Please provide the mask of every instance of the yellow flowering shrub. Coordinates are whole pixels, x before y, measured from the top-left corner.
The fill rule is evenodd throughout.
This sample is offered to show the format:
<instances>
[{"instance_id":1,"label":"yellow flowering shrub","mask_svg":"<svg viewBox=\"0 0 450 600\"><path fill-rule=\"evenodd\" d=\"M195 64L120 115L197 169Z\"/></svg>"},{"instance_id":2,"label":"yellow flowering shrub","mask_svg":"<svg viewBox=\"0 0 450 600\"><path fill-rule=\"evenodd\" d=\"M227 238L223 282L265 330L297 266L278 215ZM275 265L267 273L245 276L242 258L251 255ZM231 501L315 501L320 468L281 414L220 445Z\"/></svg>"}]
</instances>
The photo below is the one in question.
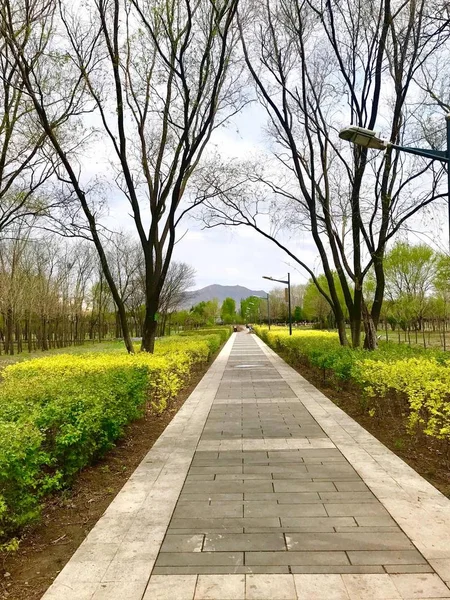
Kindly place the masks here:
<instances>
[{"instance_id":1,"label":"yellow flowering shrub","mask_svg":"<svg viewBox=\"0 0 450 600\"><path fill-rule=\"evenodd\" d=\"M379 349L372 352L340 346L337 333L312 330L294 330L293 335L289 336L285 328L281 329L274 328L269 332L267 328L256 328L256 332L269 345L293 364L306 360L312 365L330 373L338 380L347 380L358 384L366 397L384 399L390 403L389 397L394 391L407 400L409 411L406 424L411 432L419 430L432 437L441 439L450 437L450 360L447 354L438 350L428 350L406 346L401 344L381 343Z\"/></svg>"},{"instance_id":2,"label":"yellow flowering shrub","mask_svg":"<svg viewBox=\"0 0 450 600\"><path fill-rule=\"evenodd\" d=\"M442 363L433 358L426 359L422 357L402 359L389 362L367 359L358 362L355 371L355 378L362 386L368 396L385 396L392 390L403 393L409 402L410 412L408 419L408 426L412 431L419 427L428 435L438 438L450 437L450 364L446 362Z\"/></svg>"},{"instance_id":3,"label":"yellow flowering shrub","mask_svg":"<svg viewBox=\"0 0 450 600\"><path fill-rule=\"evenodd\" d=\"M60 354L13 364L4 369L0 386L0 542L38 515L40 500L46 494L62 487L84 466L110 448L122 433L125 425L142 414L146 403L150 402L156 411L161 412L187 382L195 365L206 362L221 344L222 336L215 334L202 335L200 331L198 336L190 337L177 336L157 341L155 354L139 353L131 355L113 348L111 352L97 352L78 354Z\"/></svg>"}]
</instances>

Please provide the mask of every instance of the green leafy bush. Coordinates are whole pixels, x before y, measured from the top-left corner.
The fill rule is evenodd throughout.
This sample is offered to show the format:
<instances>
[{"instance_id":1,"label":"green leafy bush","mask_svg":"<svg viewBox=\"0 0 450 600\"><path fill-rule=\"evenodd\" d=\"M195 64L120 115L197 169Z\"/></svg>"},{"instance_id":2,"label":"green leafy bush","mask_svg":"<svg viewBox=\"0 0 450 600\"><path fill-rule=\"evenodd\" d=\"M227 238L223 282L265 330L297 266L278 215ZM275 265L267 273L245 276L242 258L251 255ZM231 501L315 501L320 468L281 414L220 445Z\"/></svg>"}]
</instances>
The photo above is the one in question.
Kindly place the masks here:
<instances>
[{"instance_id":1,"label":"green leafy bush","mask_svg":"<svg viewBox=\"0 0 450 600\"><path fill-rule=\"evenodd\" d=\"M207 328L192 330L187 330L182 332L181 331L179 335L183 337L200 336L210 335L214 334L215 335L219 335L222 343L226 341L229 337L231 333L230 327L226 326L227 327Z\"/></svg>"}]
</instances>

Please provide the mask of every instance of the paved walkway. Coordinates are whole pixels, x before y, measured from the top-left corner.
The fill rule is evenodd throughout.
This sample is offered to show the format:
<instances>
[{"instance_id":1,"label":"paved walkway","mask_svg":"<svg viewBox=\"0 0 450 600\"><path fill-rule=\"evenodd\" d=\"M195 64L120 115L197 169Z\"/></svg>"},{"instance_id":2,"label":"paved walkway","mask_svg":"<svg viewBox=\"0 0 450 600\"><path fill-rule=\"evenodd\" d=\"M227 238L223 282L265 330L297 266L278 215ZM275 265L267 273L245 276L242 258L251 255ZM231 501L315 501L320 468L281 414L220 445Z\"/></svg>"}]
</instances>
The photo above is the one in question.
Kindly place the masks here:
<instances>
[{"instance_id":1,"label":"paved walkway","mask_svg":"<svg viewBox=\"0 0 450 600\"><path fill-rule=\"evenodd\" d=\"M367 600L450 598L450 544L450 502L435 489L288 366L254 335L234 334L204 378L46 594L45 600Z\"/></svg>"}]
</instances>

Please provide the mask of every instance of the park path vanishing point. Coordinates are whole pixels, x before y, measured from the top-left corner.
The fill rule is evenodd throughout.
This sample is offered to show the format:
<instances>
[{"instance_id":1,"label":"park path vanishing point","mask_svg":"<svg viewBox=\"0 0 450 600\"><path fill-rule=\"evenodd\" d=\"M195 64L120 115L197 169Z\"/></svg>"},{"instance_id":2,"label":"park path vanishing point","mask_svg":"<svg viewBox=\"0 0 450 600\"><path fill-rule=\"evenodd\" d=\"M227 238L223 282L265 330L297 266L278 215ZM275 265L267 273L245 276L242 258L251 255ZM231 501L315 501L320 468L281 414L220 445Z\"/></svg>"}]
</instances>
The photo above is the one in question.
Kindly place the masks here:
<instances>
[{"instance_id":1,"label":"park path vanishing point","mask_svg":"<svg viewBox=\"0 0 450 600\"><path fill-rule=\"evenodd\" d=\"M46 600L331 600L450 599L450 501L291 368L254 335L233 334L210 369L44 596Z\"/></svg>"}]
</instances>

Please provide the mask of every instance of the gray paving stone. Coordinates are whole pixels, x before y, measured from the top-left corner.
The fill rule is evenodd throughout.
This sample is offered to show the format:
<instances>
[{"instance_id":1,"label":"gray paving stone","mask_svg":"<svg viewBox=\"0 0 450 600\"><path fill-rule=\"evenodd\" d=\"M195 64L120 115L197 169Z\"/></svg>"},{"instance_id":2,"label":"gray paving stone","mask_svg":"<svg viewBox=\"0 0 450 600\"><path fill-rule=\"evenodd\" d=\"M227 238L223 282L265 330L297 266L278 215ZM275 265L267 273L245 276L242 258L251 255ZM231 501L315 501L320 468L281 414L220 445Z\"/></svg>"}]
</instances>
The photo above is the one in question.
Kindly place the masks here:
<instances>
[{"instance_id":1,"label":"gray paving stone","mask_svg":"<svg viewBox=\"0 0 450 600\"><path fill-rule=\"evenodd\" d=\"M355 515L355 519L359 526L364 527L371 527L375 526L382 527L392 526L396 526L395 522L388 513L383 516L363 516Z\"/></svg>"},{"instance_id":2,"label":"gray paving stone","mask_svg":"<svg viewBox=\"0 0 450 600\"><path fill-rule=\"evenodd\" d=\"M280 494L274 493L258 494L246 493L244 496L244 502L251 502L260 501L258 502L276 501L281 504L294 504L315 503L319 502L322 503L317 492L304 492L300 493L290 493Z\"/></svg>"},{"instance_id":3,"label":"gray paving stone","mask_svg":"<svg viewBox=\"0 0 450 600\"><path fill-rule=\"evenodd\" d=\"M396 533L400 530L396 524L395 526L379 527L357 527L361 532L372 533ZM335 527L335 531L338 533L351 533L355 531L355 527Z\"/></svg>"},{"instance_id":4,"label":"gray paving stone","mask_svg":"<svg viewBox=\"0 0 450 600\"><path fill-rule=\"evenodd\" d=\"M190 574L222 574L220 573L226 574L231 573L235 574L258 573L290 573L290 567L281 565L275 566L265 566L251 565L235 566L231 568L228 566L200 566L191 567L187 566L154 567L153 574L164 575L181 574L185 575Z\"/></svg>"},{"instance_id":5,"label":"gray paving stone","mask_svg":"<svg viewBox=\"0 0 450 600\"><path fill-rule=\"evenodd\" d=\"M338 526L357 527L356 521L351 517L318 517L314 518L296 517L291 518L281 516L281 525L287 528L291 527L294 528L303 529L306 531L320 531L319 527L336 527Z\"/></svg>"},{"instance_id":6,"label":"gray paving stone","mask_svg":"<svg viewBox=\"0 0 450 600\"><path fill-rule=\"evenodd\" d=\"M336 528L319 525L315 525L310 527L305 528L285 527L274 528L252 527L248 527L244 528L244 533L269 533L273 532L290 533L319 532L324 533L334 533Z\"/></svg>"},{"instance_id":7,"label":"gray paving stone","mask_svg":"<svg viewBox=\"0 0 450 600\"><path fill-rule=\"evenodd\" d=\"M389 517L389 514L381 504L366 504L360 505L351 503L349 504L342 503L342 504L327 504L325 506L326 511L329 516L338 516L373 517Z\"/></svg>"},{"instance_id":8,"label":"gray paving stone","mask_svg":"<svg viewBox=\"0 0 450 600\"><path fill-rule=\"evenodd\" d=\"M205 566L224 566L231 567L244 564L244 554L241 552L200 552L198 553L192 552L190 553L161 553L158 557L155 566L188 566L193 567L198 565Z\"/></svg>"},{"instance_id":9,"label":"gray paving stone","mask_svg":"<svg viewBox=\"0 0 450 600\"><path fill-rule=\"evenodd\" d=\"M179 529L171 527L168 530L168 534L173 535L188 535L186 534L194 535L206 533L244 533L244 527L224 528L219 528L215 529L211 527L197 528L192 529L190 528ZM275 529L281 531L281 528L273 528Z\"/></svg>"},{"instance_id":10,"label":"gray paving stone","mask_svg":"<svg viewBox=\"0 0 450 600\"><path fill-rule=\"evenodd\" d=\"M213 503L222 502L238 502L244 500L244 493L216 494L212 494L204 493L202 494L181 494L178 501L179 504L193 502L215 502Z\"/></svg>"},{"instance_id":11,"label":"gray paving stone","mask_svg":"<svg viewBox=\"0 0 450 600\"><path fill-rule=\"evenodd\" d=\"M303 464L294 464L296 463L285 466L284 464L263 466L264 465L254 465L252 466L244 465L243 469L243 473L249 474L260 473L278 473L276 474L285 473L306 473L306 466Z\"/></svg>"},{"instance_id":12,"label":"gray paving stone","mask_svg":"<svg viewBox=\"0 0 450 600\"><path fill-rule=\"evenodd\" d=\"M223 466L219 465L217 466L191 466L189 473L191 477L194 474L238 474L243 472L243 466L235 466L225 465Z\"/></svg>"},{"instance_id":13,"label":"gray paving stone","mask_svg":"<svg viewBox=\"0 0 450 600\"><path fill-rule=\"evenodd\" d=\"M355 565L368 565L372 564L393 565L403 565L426 564L426 561L416 549L397 551L393 550L375 551L349 551L348 555L351 563Z\"/></svg>"},{"instance_id":14,"label":"gray paving stone","mask_svg":"<svg viewBox=\"0 0 450 600\"><path fill-rule=\"evenodd\" d=\"M252 502L244 505L244 516L247 517L259 518L274 517L301 517L328 516L322 504L278 504L275 502Z\"/></svg>"},{"instance_id":15,"label":"gray paving stone","mask_svg":"<svg viewBox=\"0 0 450 600\"><path fill-rule=\"evenodd\" d=\"M234 502L219 502L214 504L214 506L197 503L193 503L177 505L173 514L173 518L175 519L188 518L206 518L210 517L215 518L238 517L243 517L243 507L242 503Z\"/></svg>"},{"instance_id":16,"label":"gray paving stone","mask_svg":"<svg viewBox=\"0 0 450 600\"><path fill-rule=\"evenodd\" d=\"M286 551L286 546L284 536L282 533L247 533L243 534L208 534L205 536L204 551L275 551L273 550Z\"/></svg>"},{"instance_id":17,"label":"gray paving stone","mask_svg":"<svg viewBox=\"0 0 450 600\"><path fill-rule=\"evenodd\" d=\"M317 551L311 552L301 552L290 551L286 552L245 552L245 564L248 565L303 565L348 565L350 564L345 552L321 552Z\"/></svg>"},{"instance_id":18,"label":"gray paving stone","mask_svg":"<svg viewBox=\"0 0 450 600\"><path fill-rule=\"evenodd\" d=\"M370 491L366 484L362 481L337 481L335 485L339 492L357 492Z\"/></svg>"},{"instance_id":19,"label":"gray paving stone","mask_svg":"<svg viewBox=\"0 0 450 600\"><path fill-rule=\"evenodd\" d=\"M387 573L426 573L433 572L432 567L428 564L416 564L410 565L404 564L390 565L384 564L383 566Z\"/></svg>"},{"instance_id":20,"label":"gray paving stone","mask_svg":"<svg viewBox=\"0 0 450 600\"><path fill-rule=\"evenodd\" d=\"M296 472L280 474L273 474L273 480L293 480L297 479L302 480L312 480L319 481L323 480L328 481L351 480L359 481L360 477L356 473L351 471L335 472L331 469L323 469L322 471L317 470L313 472L309 470L304 473L298 473Z\"/></svg>"},{"instance_id":21,"label":"gray paving stone","mask_svg":"<svg viewBox=\"0 0 450 600\"><path fill-rule=\"evenodd\" d=\"M200 534L194 535L190 534L176 535L170 534L170 529L168 534L165 538L161 548L160 552L199 552L202 550L204 535Z\"/></svg>"},{"instance_id":22,"label":"gray paving stone","mask_svg":"<svg viewBox=\"0 0 450 600\"><path fill-rule=\"evenodd\" d=\"M262 473L224 474L219 474L215 476L215 481L219 482L226 481L243 481L248 482L246 481L272 480L272 475L269 471L269 473ZM302 473L298 475L303 475Z\"/></svg>"},{"instance_id":23,"label":"gray paving stone","mask_svg":"<svg viewBox=\"0 0 450 600\"><path fill-rule=\"evenodd\" d=\"M351 492L319 492L319 495L322 501L326 503L379 503L378 499L369 491L365 492L349 491Z\"/></svg>"},{"instance_id":24,"label":"gray paving stone","mask_svg":"<svg viewBox=\"0 0 450 600\"><path fill-rule=\"evenodd\" d=\"M181 529L186 528L192 530L197 529L198 531L207 533L211 529L232 529L238 527L250 527L261 526L262 522L268 527L278 527L280 524L280 519L276 517L262 519L260 517L256 518L223 518L185 519L187 518L181 519L173 518L170 524L170 528Z\"/></svg>"},{"instance_id":25,"label":"gray paving stone","mask_svg":"<svg viewBox=\"0 0 450 600\"><path fill-rule=\"evenodd\" d=\"M289 550L342 550L346 551L357 550L397 550L412 549L413 547L409 539L399 530L398 533L369 533L360 531L359 528L355 528L355 533L318 533L314 534L302 533L293 533L286 536L287 545ZM370 564L370 562L365 561L364 564Z\"/></svg>"},{"instance_id":26,"label":"gray paving stone","mask_svg":"<svg viewBox=\"0 0 450 600\"><path fill-rule=\"evenodd\" d=\"M338 566L302 566L292 565L290 567L290 571L295 574L304 574L308 573L315 574L342 574L346 573L355 574L380 574L385 573L384 567L380 566L369 565L365 566L344 565ZM362 598L357 600L363 600Z\"/></svg>"},{"instance_id":27,"label":"gray paving stone","mask_svg":"<svg viewBox=\"0 0 450 600\"><path fill-rule=\"evenodd\" d=\"M214 473L210 474L206 473L207 474L190 474L187 476L185 481L187 484L192 482L203 481L212 481L216 478Z\"/></svg>"},{"instance_id":28,"label":"gray paving stone","mask_svg":"<svg viewBox=\"0 0 450 600\"><path fill-rule=\"evenodd\" d=\"M273 458L284 457L288 458L298 456L300 456L306 459L314 457L324 459L327 457L341 457L343 456L339 450L335 449L327 448L322 449L312 449L290 450L269 450L268 453L269 458Z\"/></svg>"},{"instance_id":29,"label":"gray paving stone","mask_svg":"<svg viewBox=\"0 0 450 600\"><path fill-rule=\"evenodd\" d=\"M269 492L273 491L272 481L252 481L248 480L244 482L242 481L235 482L219 481L200 483L195 483L185 484L183 488L182 493L186 494L191 493L197 494L198 493L244 493L245 491L254 492Z\"/></svg>"},{"instance_id":30,"label":"gray paving stone","mask_svg":"<svg viewBox=\"0 0 450 600\"><path fill-rule=\"evenodd\" d=\"M244 461L242 457L240 458L218 459L194 459L190 467L212 467L217 466L221 468L223 467L238 466L242 466ZM265 461L268 462L267 456Z\"/></svg>"},{"instance_id":31,"label":"gray paving stone","mask_svg":"<svg viewBox=\"0 0 450 600\"><path fill-rule=\"evenodd\" d=\"M289 493L311 491L314 489L316 491L320 491L321 487L319 486L328 486L330 489L333 484L330 480L330 482L312 481L312 479L307 479L306 477L305 481L291 480L273 480L273 488L275 492L280 493Z\"/></svg>"}]
</instances>

